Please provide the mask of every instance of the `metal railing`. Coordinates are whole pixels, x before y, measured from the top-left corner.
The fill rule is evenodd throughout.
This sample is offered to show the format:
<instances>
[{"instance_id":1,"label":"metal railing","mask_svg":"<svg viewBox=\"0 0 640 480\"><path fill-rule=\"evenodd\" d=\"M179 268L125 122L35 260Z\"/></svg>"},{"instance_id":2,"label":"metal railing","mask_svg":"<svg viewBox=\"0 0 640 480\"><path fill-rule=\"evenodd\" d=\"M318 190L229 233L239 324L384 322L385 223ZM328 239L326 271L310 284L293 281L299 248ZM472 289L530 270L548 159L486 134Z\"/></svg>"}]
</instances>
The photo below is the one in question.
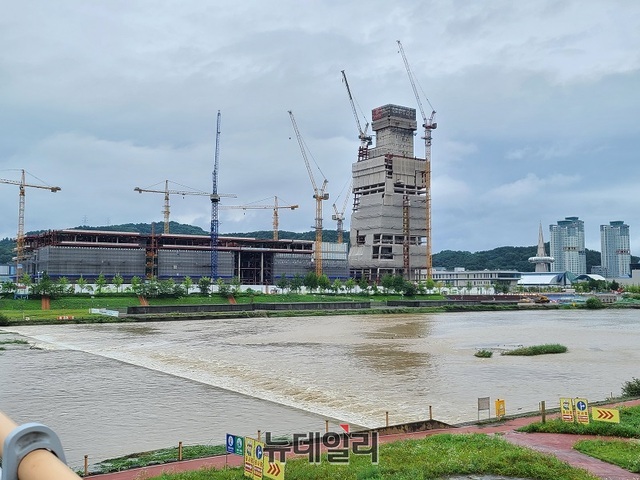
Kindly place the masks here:
<instances>
[{"instance_id":1,"label":"metal railing","mask_svg":"<svg viewBox=\"0 0 640 480\"><path fill-rule=\"evenodd\" d=\"M19 426L3 413L0 411L0 456L2 460L2 467L0 473L0 480L46 480L50 479L63 480L76 480L80 478L67 466L61 443L57 435L47 426L36 423L29 423Z\"/></svg>"}]
</instances>

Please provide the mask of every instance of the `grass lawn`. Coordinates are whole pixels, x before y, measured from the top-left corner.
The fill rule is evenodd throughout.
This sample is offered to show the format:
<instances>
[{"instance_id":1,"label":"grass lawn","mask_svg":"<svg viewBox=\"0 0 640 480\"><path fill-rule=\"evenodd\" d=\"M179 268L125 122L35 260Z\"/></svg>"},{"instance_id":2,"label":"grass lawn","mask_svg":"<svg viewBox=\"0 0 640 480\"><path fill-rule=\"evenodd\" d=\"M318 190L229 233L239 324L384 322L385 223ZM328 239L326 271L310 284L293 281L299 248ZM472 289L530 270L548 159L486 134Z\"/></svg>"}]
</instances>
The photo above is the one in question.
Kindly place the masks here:
<instances>
[{"instance_id":1,"label":"grass lawn","mask_svg":"<svg viewBox=\"0 0 640 480\"><path fill-rule=\"evenodd\" d=\"M574 445L574 449L590 456L618 466L634 473L640 473L640 443L620 440L583 440L578 442Z\"/></svg>"},{"instance_id":2,"label":"grass lawn","mask_svg":"<svg viewBox=\"0 0 640 480\"><path fill-rule=\"evenodd\" d=\"M307 459L287 460L285 478L289 480L366 480L411 480L441 478L453 475L475 475L490 474L544 480L592 480L598 478L582 470L571 467L552 456L510 444L499 437L480 434L443 434L420 439L381 444L379 462L376 466L371 463L371 457L366 455L352 456L348 465L329 464L325 455L320 464L309 464ZM153 478L165 480L224 480L245 478L241 468L225 470L206 469L176 474L165 474Z\"/></svg>"},{"instance_id":3,"label":"grass lawn","mask_svg":"<svg viewBox=\"0 0 640 480\"><path fill-rule=\"evenodd\" d=\"M640 444L636 439L640 439L640 406L620 408L620 424L603 422L591 422L585 425L576 423L571 423L556 419L544 423L533 423L518 430L523 432L562 433L588 435L610 436L634 439L630 441L616 440L587 440L576 443L574 448L581 452L599 459L619 466L633 472L640 473Z\"/></svg>"},{"instance_id":4,"label":"grass lawn","mask_svg":"<svg viewBox=\"0 0 640 480\"><path fill-rule=\"evenodd\" d=\"M55 320L61 316L71 316L75 319L89 322L112 321L118 321L112 317L108 317L89 313L91 308L101 308L117 310L124 310L130 306L140 305L138 297L130 294L80 294L55 298L50 301L50 310L41 310L41 299L22 299L0 298L0 325L3 319L10 321L23 321L27 318L34 323ZM354 302L362 301L383 302L389 299L400 299L401 295L383 295L367 296L343 294L265 294L258 292L240 294L235 297L236 303L289 303L312 302ZM229 304L229 298L215 294L208 296L193 293L187 296L178 298L147 298L149 305L187 305L210 304ZM413 299L425 300L443 300L441 295L424 295L413 297Z\"/></svg>"}]
</instances>

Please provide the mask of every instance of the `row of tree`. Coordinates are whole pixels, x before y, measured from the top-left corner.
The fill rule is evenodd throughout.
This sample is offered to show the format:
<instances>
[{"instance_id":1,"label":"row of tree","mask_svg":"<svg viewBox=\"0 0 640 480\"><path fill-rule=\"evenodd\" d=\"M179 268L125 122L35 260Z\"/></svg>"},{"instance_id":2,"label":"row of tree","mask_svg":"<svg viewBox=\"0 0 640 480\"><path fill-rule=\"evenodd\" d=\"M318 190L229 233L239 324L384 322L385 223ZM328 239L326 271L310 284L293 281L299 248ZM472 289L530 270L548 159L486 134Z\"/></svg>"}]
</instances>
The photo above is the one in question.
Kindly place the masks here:
<instances>
[{"instance_id":1,"label":"row of tree","mask_svg":"<svg viewBox=\"0 0 640 480\"><path fill-rule=\"evenodd\" d=\"M201 277L195 282L188 276L178 283L173 279L160 280L156 278L143 279L134 275L127 284L121 275L116 275L109 279L101 274L92 284L81 276L74 284L65 277L61 277L54 280L45 272L36 281L26 273L20 279L19 286L11 281L0 282L0 295L27 294L37 296L48 296L52 298L76 294L91 294L100 295L110 293L126 293L149 297L179 297L191 294L195 288L200 295L210 295L213 286L218 294L224 296L239 295L242 291L240 279L236 277L227 282L221 279L214 281L208 277ZM331 293L340 294L345 292L351 294L357 291L364 295L383 293L395 293L410 296L428 293L443 286L430 280L416 284L405 280L402 276L384 275L379 285L371 284L365 279L356 280L351 278L344 281L337 279L331 281L325 274L318 276L312 271L303 276L297 275L289 279L283 275L275 285L284 293L300 293L304 287L307 292Z\"/></svg>"}]
</instances>

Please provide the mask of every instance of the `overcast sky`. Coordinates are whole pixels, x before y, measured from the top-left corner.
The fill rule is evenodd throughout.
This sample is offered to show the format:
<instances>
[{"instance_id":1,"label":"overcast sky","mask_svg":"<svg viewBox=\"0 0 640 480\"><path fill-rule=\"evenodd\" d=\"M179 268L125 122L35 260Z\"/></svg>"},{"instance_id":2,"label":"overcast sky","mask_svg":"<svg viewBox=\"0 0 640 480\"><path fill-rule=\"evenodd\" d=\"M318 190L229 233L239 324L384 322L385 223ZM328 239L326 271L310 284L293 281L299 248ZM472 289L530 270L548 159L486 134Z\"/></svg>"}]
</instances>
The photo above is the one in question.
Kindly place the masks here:
<instances>
[{"instance_id":1,"label":"overcast sky","mask_svg":"<svg viewBox=\"0 0 640 480\"><path fill-rule=\"evenodd\" d=\"M359 141L341 71L345 69L355 101L370 120L371 109L389 103L418 107L395 40L401 41L418 83L438 113L432 148L433 253L446 249L477 251L502 246L536 245L540 221L547 241L549 225L571 215L585 220L586 247L600 251L599 225L621 219L631 226L632 254L640 254L640 161L640 2L632 0L440 1L263 1L6 0L0 18L0 178L19 181L21 168L27 171L27 183L62 187L57 193L35 188L26 189L25 231L162 221L163 195L133 192L135 187L163 190L166 179L173 189L211 192L217 110L222 114L218 192L237 195L221 204L272 204L274 195L284 204L300 204L300 209L280 212L280 230L311 231L316 213L311 184L287 111L292 110L309 152L318 186L326 175L330 200L324 204L324 227L335 230L332 203L341 211ZM210 202L206 196L171 196L171 220L210 229ZM272 229L272 210L220 210L220 233ZM0 237L15 237L18 223L18 187L0 183ZM416 156L424 157L424 145L416 135Z\"/></svg>"}]
</instances>

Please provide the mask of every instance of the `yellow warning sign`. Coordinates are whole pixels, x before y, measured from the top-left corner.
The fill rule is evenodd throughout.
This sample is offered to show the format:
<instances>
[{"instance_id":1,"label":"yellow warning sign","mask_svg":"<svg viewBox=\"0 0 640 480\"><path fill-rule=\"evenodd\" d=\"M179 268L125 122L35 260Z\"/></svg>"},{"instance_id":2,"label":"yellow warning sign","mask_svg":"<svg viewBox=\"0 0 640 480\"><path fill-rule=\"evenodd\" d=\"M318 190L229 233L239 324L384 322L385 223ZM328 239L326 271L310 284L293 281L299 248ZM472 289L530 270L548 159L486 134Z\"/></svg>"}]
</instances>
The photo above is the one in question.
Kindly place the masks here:
<instances>
[{"instance_id":1,"label":"yellow warning sign","mask_svg":"<svg viewBox=\"0 0 640 480\"><path fill-rule=\"evenodd\" d=\"M574 422L573 398L560 398L560 409L561 417L564 422Z\"/></svg>"},{"instance_id":2,"label":"yellow warning sign","mask_svg":"<svg viewBox=\"0 0 640 480\"><path fill-rule=\"evenodd\" d=\"M264 458L264 443L249 437L245 437L244 468L244 476L255 480L259 480L263 479Z\"/></svg>"},{"instance_id":3,"label":"yellow warning sign","mask_svg":"<svg viewBox=\"0 0 640 480\"><path fill-rule=\"evenodd\" d=\"M264 459L264 477L268 479L277 480L284 480L285 476L285 463L280 461L274 457L273 462L269 462L269 456L265 454Z\"/></svg>"},{"instance_id":4,"label":"yellow warning sign","mask_svg":"<svg viewBox=\"0 0 640 480\"><path fill-rule=\"evenodd\" d=\"M602 408L598 407L592 407L591 414L592 420L596 421L600 421L614 423L620 423L620 414L619 410L615 409Z\"/></svg>"},{"instance_id":5,"label":"yellow warning sign","mask_svg":"<svg viewBox=\"0 0 640 480\"><path fill-rule=\"evenodd\" d=\"M501 418L505 416L506 412L505 404L505 400L503 399L498 399L496 400L495 401L495 408L496 416L497 418Z\"/></svg>"}]
</instances>

